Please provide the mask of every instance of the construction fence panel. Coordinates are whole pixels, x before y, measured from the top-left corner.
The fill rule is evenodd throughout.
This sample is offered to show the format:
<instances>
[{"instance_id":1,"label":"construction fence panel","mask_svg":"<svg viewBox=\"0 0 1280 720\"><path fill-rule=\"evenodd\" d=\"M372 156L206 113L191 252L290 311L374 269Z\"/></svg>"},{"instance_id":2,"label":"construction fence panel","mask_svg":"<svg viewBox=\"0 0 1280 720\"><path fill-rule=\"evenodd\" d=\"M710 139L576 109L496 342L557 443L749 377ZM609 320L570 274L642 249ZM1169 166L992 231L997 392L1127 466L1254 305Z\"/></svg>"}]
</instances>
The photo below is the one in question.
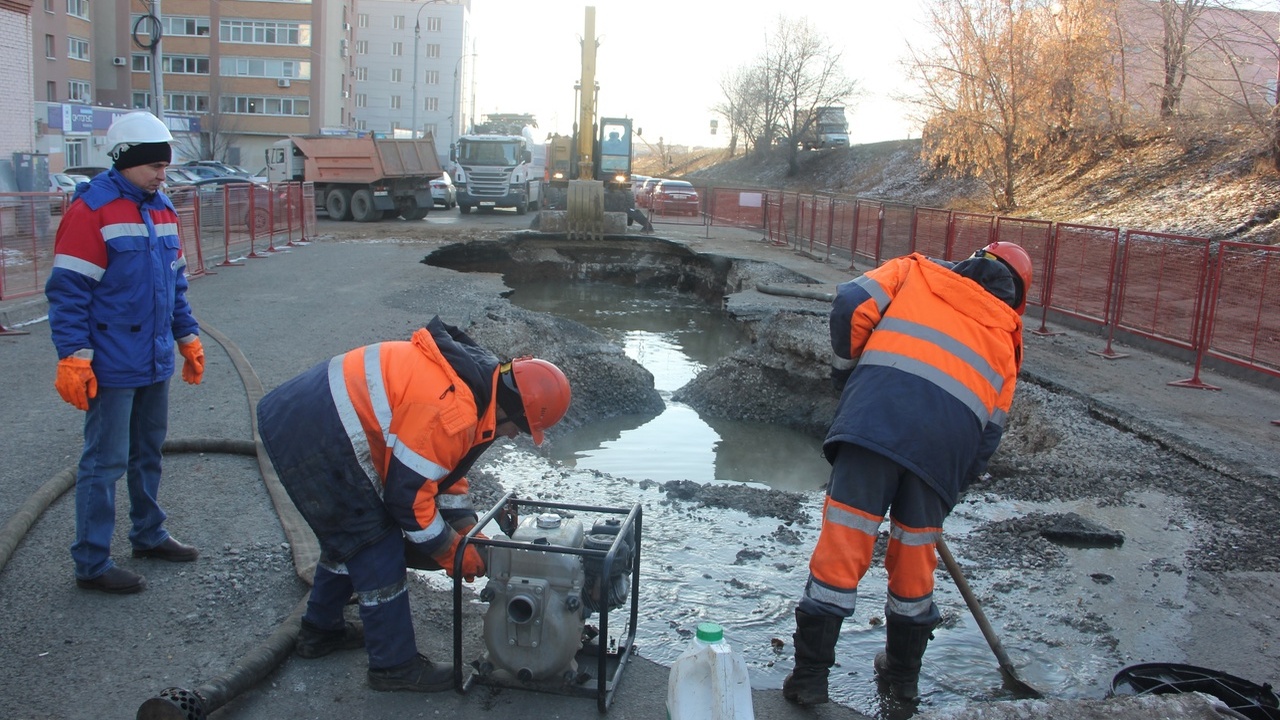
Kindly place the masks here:
<instances>
[{"instance_id":1,"label":"construction fence panel","mask_svg":"<svg viewBox=\"0 0 1280 720\"><path fill-rule=\"evenodd\" d=\"M763 229L765 225L765 195L764 191L732 188L711 188L705 191L709 193L708 220L711 225L755 229Z\"/></svg>"},{"instance_id":2,"label":"construction fence panel","mask_svg":"<svg viewBox=\"0 0 1280 720\"><path fill-rule=\"evenodd\" d=\"M62 214L54 215L53 209L62 210L64 199L61 193L0 193L0 300L22 297L41 293L52 268L54 237Z\"/></svg>"},{"instance_id":3,"label":"construction fence panel","mask_svg":"<svg viewBox=\"0 0 1280 720\"><path fill-rule=\"evenodd\" d=\"M1122 254L1119 300L1115 322L1118 328L1181 347L1194 348L1197 343L1205 300L1210 257L1209 240L1177 235L1131 230L1125 232Z\"/></svg>"},{"instance_id":4,"label":"construction fence panel","mask_svg":"<svg viewBox=\"0 0 1280 720\"><path fill-rule=\"evenodd\" d=\"M915 251L935 259L949 259L950 249L948 244L951 215L950 211L938 209L916 207L914 213L914 227L913 234Z\"/></svg>"},{"instance_id":5,"label":"construction fence panel","mask_svg":"<svg viewBox=\"0 0 1280 720\"><path fill-rule=\"evenodd\" d=\"M1119 228L1057 223L1055 231L1051 265L1047 274L1045 303L1049 309L1103 326L1109 322L1115 288L1114 277L1120 242Z\"/></svg>"},{"instance_id":6,"label":"construction fence panel","mask_svg":"<svg viewBox=\"0 0 1280 720\"><path fill-rule=\"evenodd\" d=\"M986 214L979 214L960 212L955 212L952 216L952 233L950 241L951 255L947 260L962 259L969 256L975 251L990 244L994 239L995 216Z\"/></svg>"},{"instance_id":7,"label":"construction fence panel","mask_svg":"<svg viewBox=\"0 0 1280 720\"><path fill-rule=\"evenodd\" d=\"M855 255L855 245L857 236L856 209L856 200L848 196L837 196L832 198L832 243L834 251L838 251L843 255L847 255L851 263Z\"/></svg>"},{"instance_id":8,"label":"construction fence panel","mask_svg":"<svg viewBox=\"0 0 1280 720\"><path fill-rule=\"evenodd\" d=\"M316 235L317 211L314 182L305 182L300 186L301 198L301 218L302 240L307 242Z\"/></svg>"},{"instance_id":9,"label":"construction fence panel","mask_svg":"<svg viewBox=\"0 0 1280 720\"><path fill-rule=\"evenodd\" d=\"M195 277L206 273L205 257L201 242L197 212L196 195L192 187L177 187L166 192L174 206L178 217L178 229L184 257L186 261L186 274L190 277Z\"/></svg>"},{"instance_id":10,"label":"construction fence panel","mask_svg":"<svg viewBox=\"0 0 1280 720\"><path fill-rule=\"evenodd\" d=\"M832 251L833 235L832 215L833 211L833 195L820 194L810 197L809 220L809 253L829 259Z\"/></svg>"},{"instance_id":11,"label":"construction fence panel","mask_svg":"<svg viewBox=\"0 0 1280 720\"><path fill-rule=\"evenodd\" d=\"M887 202L882 204L881 246L880 261L909 254L914 251L912 234L914 207L904 204Z\"/></svg>"},{"instance_id":12,"label":"construction fence panel","mask_svg":"<svg viewBox=\"0 0 1280 720\"><path fill-rule=\"evenodd\" d=\"M1215 288L1209 312L1209 328L1206 345L1209 354L1225 360L1250 367L1271 375L1280 375L1280 247L1236 242L1222 242L1219 247Z\"/></svg>"},{"instance_id":13,"label":"construction fence panel","mask_svg":"<svg viewBox=\"0 0 1280 720\"><path fill-rule=\"evenodd\" d=\"M1001 216L996 219L995 236L996 241L1016 243L1024 248L1031 258L1033 270L1032 287L1027 300L1028 305L1041 307L1045 306L1049 286L1046 280L1046 275L1051 263L1051 255L1053 248L1053 223L1049 221L1005 217Z\"/></svg>"},{"instance_id":14,"label":"construction fence panel","mask_svg":"<svg viewBox=\"0 0 1280 720\"><path fill-rule=\"evenodd\" d=\"M882 214L881 203L877 201L862 199L856 199L855 204L855 260L862 260L865 264L875 267L879 266L883 256L880 245L880 231Z\"/></svg>"}]
</instances>

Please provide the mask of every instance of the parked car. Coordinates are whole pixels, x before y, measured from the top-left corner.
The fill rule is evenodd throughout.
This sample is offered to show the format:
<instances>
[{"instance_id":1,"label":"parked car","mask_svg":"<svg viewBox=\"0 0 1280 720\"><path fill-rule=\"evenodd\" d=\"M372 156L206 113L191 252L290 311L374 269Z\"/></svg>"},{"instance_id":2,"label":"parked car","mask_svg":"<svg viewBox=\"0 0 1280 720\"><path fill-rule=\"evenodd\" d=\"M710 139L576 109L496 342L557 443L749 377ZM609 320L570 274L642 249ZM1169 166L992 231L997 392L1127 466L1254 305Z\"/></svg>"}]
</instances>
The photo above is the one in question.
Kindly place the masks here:
<instances>
[{"instance_id":1,"label":"parked car","mask_svg":"<svg viewBox=\"0 0 1280 720\"><path fill-rule=\"evenodd\" d=\"M50 173L50 181L48 192L61 194L60 196L52 198L50 202L50 209L52 213L57 214L61 213L65 203L69 203L79 182L88 182L88 178L82 175L72 175L64 173Z\"/></svg>"},{"instance_id":2,"label":"parked car","mask_svg":"<svg viewBox=\"0 0 1280 720\"><path fill-rule=\"evenodd\" d=\"M698 193L692 184L686 181L676 180L662 180L654 185L649 201L652 209L658 214L670 215L685 214L696 216L700 214L701 207Z\"/></svg>"},{"instance_id":3,"label":"parked car","mask_svg":"<svg viewBox=\"0 0 1280 720\"><path fill-rule=\"evenodd\" d=\"M64 169L63 173L69 175L82 175L91 179L100 173L107 172L108 168L95 166L77 166Z\"/></svg>"},{"instance_id":4,"label":"parked car","mask_svg":"<svg viewBox=\"0 0 1280 720\"><path fill-rule=\"evenodd\" d=\"M644 180L635 196L637 207L642 208L651 208L651 197L654 186L663 180L662 178L650 177Z\"/></svg>"},{"instance_id":5,"label":"parked car","mask_svg":"<svg viewBox=\"0 0 1280 720\"><path fill-rule=\"evenodd\" d=\"M456 195L456 188L447 172L440 177L430 181L430 186L434 205L443 205L445 209L451 209L457 206Z\"/></svg>"},{"instance_id":6,"label":"parked car","mask_svg":"<svg viewBox=\"0 0 1280 720\"><path fill-rule=\"evenodd\" d=\"M632 176L632 187L631 187L634 197L638 198L641 192L642 188L644 182L650 178L646 175L634 174Z\"/></svg>"},{"instance_id":7,"label":"parked car","mask_svg":"<svg viewBox=\"0 0 1280 720\"><path fill-rule=\"evenodd\" d=\"M254 205L253 230L260 235L270 231L272 204L278 209L287 206L287 191L275 191L267 184L253 182L246 178L234 176L219 176L195 180L188 186L196 193L200 208L202 226L221 225L225 216L224 197L230 192L233 205L230 211L240 216L231 220L249 226L248 194L243 194L236 188L244 186L252 188Z\"/></svg>"},{"instance_id":8,"label":"parked car","mask_svg":"<svg viewBox=\"0 0 1280 720\"><path fill-rule=\"evenodd\" d=\"M175 166L166 167L166 185L170 187L193 184L197 180L201 179L201 177L190 172L189 169Z\"/></svg>"},{"instance_id":9,"label":"parked car","mask_svg":"<svg viewBox=\"0 0 1280 720\"><path fill-rule=\"evenodd\" d=\"M180 167L187 170L198 169L202 177L227 176L241 177L256 182L267 183L265 168L256 175L243 168L213 160L194 160L184 163Z\"/></svg>"},{"instance_id":10,"label":"parked car","mask_svg":"<svg viewBox=\"0 0 1280 720\"><path fill-rule=\"evenodd\" d=\"M203 165L195 165L185 164L177 166L171 166L165 169L167 173L170 169L177 169L193 177L197 180L204 179L212 179L224 177L236 177L227 174L216 168ZM240 178L246 180L248 178Z\"/></svg>"}]
</instances>

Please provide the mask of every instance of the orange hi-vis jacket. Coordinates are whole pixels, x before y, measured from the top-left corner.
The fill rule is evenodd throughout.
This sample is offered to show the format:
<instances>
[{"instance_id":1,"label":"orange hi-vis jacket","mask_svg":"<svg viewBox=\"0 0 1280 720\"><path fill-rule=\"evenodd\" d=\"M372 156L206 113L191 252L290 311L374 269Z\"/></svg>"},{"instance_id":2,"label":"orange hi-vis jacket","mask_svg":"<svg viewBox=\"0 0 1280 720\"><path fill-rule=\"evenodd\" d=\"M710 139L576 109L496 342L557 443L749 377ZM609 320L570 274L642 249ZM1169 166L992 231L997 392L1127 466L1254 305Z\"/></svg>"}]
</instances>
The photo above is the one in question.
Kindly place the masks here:
<instances>
[{"instance_id":1,"label":"orange hi-vis jacket","mask_svg":"<svg viewBox=\"0 0 1280 720\"><path fill-rule=\"evenodd\" d=\"M434 555L452 544L458 530L477 521L464 475L495 438L498 358L437 318L406 341L383 342L351 350L281 385L258 404L261 434L283 483L331 557L339 561L397 527L426 554ZM314 459L319 447L328 448L323 463Z\"/></svg>"},{"instance_id":2,"label":"orange hi-vis jacket","mask_svg":"<svg viewBox=\"0 0 1280 720\"><path fill-rule=\"evenodd\" d=\"M888 457L924 479L952 507L972 479L985 471L987 462L998 445L1012 401L1022 355L1022 318L1014 310L971 280L918 253L897 258L838 287L830 317L831 344L837 357L857 360L824 443L828 459L834 458L836 443L853 443Z\"/></svg>"}]
</instances>

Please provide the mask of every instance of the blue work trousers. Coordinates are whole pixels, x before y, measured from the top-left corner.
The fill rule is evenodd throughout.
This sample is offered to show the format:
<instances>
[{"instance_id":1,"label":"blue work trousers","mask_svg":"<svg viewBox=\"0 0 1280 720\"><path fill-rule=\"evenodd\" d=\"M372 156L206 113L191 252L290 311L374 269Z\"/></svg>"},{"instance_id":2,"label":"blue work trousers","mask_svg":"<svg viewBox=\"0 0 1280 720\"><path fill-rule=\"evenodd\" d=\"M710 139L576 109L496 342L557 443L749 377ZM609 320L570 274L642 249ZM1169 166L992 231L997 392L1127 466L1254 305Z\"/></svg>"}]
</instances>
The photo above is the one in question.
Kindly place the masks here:
<instances>
[{"instance_id":1,"label":"blue work trousers","mask_svg":"<svg viewBox=\"0 0 1280 720\"><path fill-rule=\"evenodd\" d=\"M139 388L99 388L96 398L90 399L84 427L84 444L76 482L76 539L71 548L76 578L92 579L112 568L110 549L115 523L115 488L120 476L126 476L130 502L131 528L129 538L135 548L152 548L165 541L169 536L163 526L166 516L157 501L162 465L161 448L167 434L168 380Z\"/></svg>"},{"instance_id":2,"label":"blue work trousers","mask_svg":"<svg viewBox=\"0 0 1280 720\"><path fill-rule=\"evenodd\" d=\"M370 669L384 669L398 666L415 658L417 654L416 641L407 588L403 535L398 530L384 533L380 539L358 551L343 564L335 564L323 556L315 571L312 588L304 618L308 623L326 630L338 629L344 626L343 608L354 591L359 603L359 613L363 622Z\"/></svg>"}]
</instances>

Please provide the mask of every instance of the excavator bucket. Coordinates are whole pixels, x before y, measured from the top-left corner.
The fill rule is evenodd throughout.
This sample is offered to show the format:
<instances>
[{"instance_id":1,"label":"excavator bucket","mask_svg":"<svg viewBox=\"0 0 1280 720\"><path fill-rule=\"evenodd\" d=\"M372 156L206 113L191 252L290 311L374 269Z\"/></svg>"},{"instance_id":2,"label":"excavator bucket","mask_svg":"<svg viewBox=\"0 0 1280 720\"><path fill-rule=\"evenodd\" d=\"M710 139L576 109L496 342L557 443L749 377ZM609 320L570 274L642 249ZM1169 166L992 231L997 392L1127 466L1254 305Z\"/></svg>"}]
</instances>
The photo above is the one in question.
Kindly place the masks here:
<instances>
[{"instance_id":1,"label":"excavator bucket","mask_svg":"<svg viewBox=\"0 0 1280 720\"><path fill-rule=\"evenodd\" d=\"M604 194L604 185L601 181L591 180L572 180L569 184L566 213L567 233L569 239L602 240L604 235L605 217Z\"/></svg>"}]
</instances>

